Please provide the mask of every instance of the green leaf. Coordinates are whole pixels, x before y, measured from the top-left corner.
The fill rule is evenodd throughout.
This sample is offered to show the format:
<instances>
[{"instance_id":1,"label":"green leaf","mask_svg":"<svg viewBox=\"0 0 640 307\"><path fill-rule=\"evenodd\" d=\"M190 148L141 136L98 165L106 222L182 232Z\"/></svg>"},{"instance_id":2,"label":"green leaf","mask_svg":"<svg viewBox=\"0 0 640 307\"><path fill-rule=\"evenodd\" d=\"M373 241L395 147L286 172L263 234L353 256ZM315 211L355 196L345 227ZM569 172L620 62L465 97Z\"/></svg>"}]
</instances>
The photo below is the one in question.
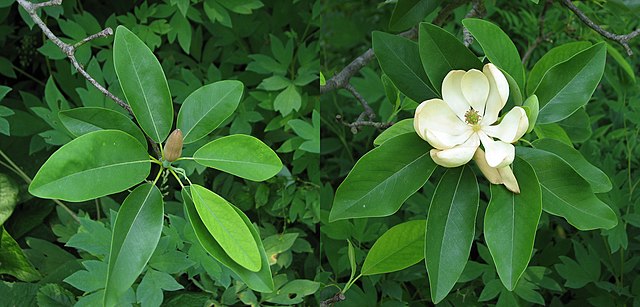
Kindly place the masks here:
<instances>
[{"instance_id":1,"label":"green leaf","mask_svg":"<svg viewBox=\"0 0 640 307\"><path fill-rule=\"evenodd\" d=\"M355 276L357 267L356 268L355 250L353 245L351 241L347 240L348 246L348 255L351 272L349 281L353 280Z\"/></svg>"},{"instance_id":2,"label":"green leaf","mask_svg":"<svg viewBox=\"0 0 640 307\"><path fill-rule=\"evenodd\" d=\"M491 185L491 198L486 211L484 222L484 234L486 242L497 269L498 274L503 284L509 291L513 291L526 268L532 255L535 236L542 209L542 199L540 185L533 167L523 159L515 158L513 166L513 171L521 189L521 194L516 194L511 192L502 185Z\"/></svg>"},{"instance_id":3,"label":"green leaf","mask_svg":"<svg viewBox=\"0 0 640 307\"><path fill-rule=\"evenodd\" d=\"M393 31L402 31L410 28L422 20L437 8L441 1L442 0L398 0L390 18L389 25L389 29Z\"/></svg>"},{"instance_id":4,"label":"green leaf","mask_svg":"<svg viewBox=\"0 0 640 307\"><path fill-rule=\"evenodd\" d=\"M552 123L548 124L539 124L534 127L534 130L539 139L547 138L554 139L568 145L573 146L571 139L560 125L556 123Z\"/></svg>"},{"instance_id":5,"label":"green leaf","mask_svg":"<svg viewBox=\"0 0 640 307\"><path fill-rule=\"evenodd\" d=\"M441 179L437 186L430 206L427 220L425 244L425 256L432 300L436 304L443 300L449 293L462 273L468 260L474 236L476 216L478 211L479 197L479 189L476 178L471 168L467 166L448 169Z\"/></svg>"},{"instance_id":6,"label":"green leaf","mask_svg":"<svg viewBox=\"0 0 640 307\"><path fill-rule=\"evenodd\" d=\"M505 71L513 78L520 89L524 89L524 71L518 51L514 44L506 33L496 25L490 22L481 19L467 18L462 21L463 25L467 28L481 46L484 51L487 58L494 64Z\"/></svg>"},{"instance_id":7,"label":"green leaf","mask_svg":"<svg viewBox=\"0 0 640 307\"><path fill-rule=\"evenodd\" d=\"M226 172L236 176L254 181L264 181L276 175L282 168L282 163L273 150L256 138L246 135L239 134L223 137L215 140L204 145L194 153L194 160L199 164Z\"/></svg>"},{"instance_id":8,"label":"green leaf","mask_svg":"<svg viewBox=\"0 0 640 307\"><path fill-rule=\"evenodd\" d=\"M88 217L79 217L80 226L76 234L70 237L66 245L86 252L99 258L108 256L109 252L112 233L102 222L93 220Z\"/></svg>"},{"instance_id":9,"label":"green leaf","mask_svg":"<svg viewBox=\"0 0 640 307\"><path fill-rule=\"evenodd\" d=\"M177 121L177 127L182 130L185 144L194 142L202 138L215 129L234 113L242 97L244 86L241 81L229 80L217 82L203 86L196 90L187 97L183 103L178 114Z\"/></svg>"},{"instance_id":10,"label":"green leaf","mask_svg":"<svg viewBox=\"0 0 640 307\"><path fill-rule=\"evenodd\" d=\"M426 182L436 167L429 154L431 147L415 134L402 134L390 139L366 154L358 161L344 181L338 187L330 214L329 220L334 221L342 219L355 218L388 216L397 211L406 199L420 189Z\"/></svg>"},{"instance_id":11,"label":"green leaf","mask_svg":"<svg viewBox=\"0 0 640 307\"><path fill-rule=\"evenodd\" d=\"M269 294L265 294L263 298L265 301L281 305L298 305L304 301L304 297L316 293L320 287L322 283L314 281L300 279L296 279L287 283L276 291Z\"/></svg>"},{"instance_id":12,"label":"green leaf","mask_svg":"<svg viewBox=\"0 0 640 307\"><path fill-rule=\"evenodd\" d=\"M439 27L429 23L421 23L419 27L419 49L421 61L425 71L434 88L439 92L442 87L442 82L446 75L452 70L462 70L477 69L482 70L482 62L466 47L454 36L445 30Z\"/></svg>"},{"instance_id":13,"label":"green leaf","mask_svg":"<svg viewBox=\"0 0 640 307\"><path fill-rule=\"evenodd\" d=\"M629 63L621 53L616 49L611 44L607 43L607 52L618 64L631 80L633 82L631 83L636 83L636 78L633 69Z\"/></svg>"},{"instance_id":14,"label":"green leaf","mask_svg":"<svg viewBox=\"0 0 640 307\"><path fill-rule=\"evenodd\" d=\"M573 142L583 142L589 139L592 135L591 120L584 107L580 108L570 116L561 121L557 123L567 134Z\"/></svg>"},{"instance_id":15,"label":"green leaf","mask_svg":"<svg viewBox=\"0 0 640 307\"><path fill-rule=\"evenodd\" d=\"M37 295L37 301L39 307L67 307L73 306L76 302L75 295L63 287L59 284L47 284L39 288Z\"/></svg>"},{"instance_id":16,"label":"green leaf","mask_svg":"<svg viewBox=\"0 0 640 307\"><path fill-rule=\"evenodd\" d=\"M538 96L540 105L540 111L538 119L538 123L549 123L556 122L568 117L588 102L600 81L603 75L606 58L606 44L603 42L594 45L576 54L568 60L554 66L547 71L534 92Z\"/></svg>"},{"instance_id":17,"label":"green leaf","mask_svg":"<svg viewBox=\"0 0 640 307\"><path fill-rule=\"evenodd\" d=\"M529 96L534 92L544 75L549 69L558 64L566 61L579 52L591 46L592 44L586 41L578 41L564 44L553 48L546 53L533 67L529 74L527 82L527 92Z\"/></svg>"},{"instance_id":18,"label":"green leaf","mask_svg":"<svg viewBox=\"0 0 640 307\"><path fill-rule=\"evenodd\" d=\"M223 248L209 232L206 226L200 217L191 196L191 188L187 187L181 193L188 218L193 228L198 241L206 251L222 264L232 270L250 288L256 291L266 293L274 291L274 285L268 261L263 244L257 231L243 212L235 207L231 206L241 218L244 225L250 230L252 238L257 244L260 255L261 266L260 271L256 272L250 271L239 264L225 252Z\"/></svg>"},{"instance_id":19,"label":"green leaf","mask_svg":"<svg viewBox=\"0 0 640 307\"><path fill-rule=\"evenodd\" d=\"M50 157L39 170L29 187L29 191L32 195L42 198L49 198L77 202L88 200L119 192L131 187L145 179L148 175L150 170L150 164L147 150L135 138L124 132L115 130L99 130L81 136L64 145L54 153Z\"/></svg>"},{"instance_id":20,"label":"green leaf","mask_svg":"<svg viewBox=\"0 0 640 307\"><path fill-rule=\"evenodd\" d=\"M244 223L242 219L230 204L223 198L203 187L198 185L192 185L190 190L198 215L202 220L206 228L225 252L237 263L243 267L251 271L256 272L260 271L262 265L260 252L248 226Z\"/></svg>"},{"instance_id":21,"label":"green leaf","mask_svg":"<svg viewBox=\"0 0 640 307\"><path fill-rule=\"evenodd\" d=\"M0 244L0 274L8 274L22 281L29 282L33 282L43 278L40 274L33 266L26 257L21 248L18 244L6 230L3 226L0 235L1 239Z\"/></svg>"},{"instance_id":22,"label":"green leaf","mask_svg":"<svg viewBox=\"0 0 640 307\"><path fill-rule=\"evenodd\" d=\"M173 105L168 85L162 67L150 49L133 33L123 26L118 26L115 35L113 51L115 70L123 92L139 124L151 139L158 143L163 142L170 132L173 122Z\"/></svg>"},{"instance_id":23,"label":"green leaf","mask_svg":"<svg viewBox=\"0 0 640 307\"><path fill-rule=\"evenodd\" d=\"M618 222L617 216L612 209L593 194L588 182L584 179L568 164L561 158L553 153L538 149L517 147L516 154L527 162L535 169L542 189L543 209L551 214L563 217L572 225L581 230L590 230L599 228L608 229L615 227Z\"/></svg>"},{"instance_id":24,"label":"green leaf","mask_svg":"<svg viewBox=\"0 0 640 307\"><path fill-rule=\"evenodd\" d=\"M15 207L18 202L19 198L19 188L8 175L0 172L0 226L2 226L6 220L10 217L13 212Z\"/></svg>"},{"instance_id":25,"label":"green leaf","mask_svg":"<svg viewBox=\"0 0 640 307\"><path fill-rule=\"evenodd\" d=\"M383 32L373 31L372 38L373 49L383 71L393 82L400 91L408 97L415 101L421 102L437 96L436 92L432 88L429 80L422 67L417 43L402 37Z\"/></svg>"},{"instance_id":26,"label":"green leaf","mask_svg":"<svg viewBox=\"0 0 640 307\"><path fill-rule=\"evenodd\" d=\"M12 89L11 87L5 86L0 85L0 102L5 97L7 93L9 93Z\"/></svg>"},{"instance_id":27,"label":"green leaf","mask_svg":"<svg viewBox=\"0 0 640 307\"><path fill-rule=\"evenodd\" d=\"M596 193L604 193L610 191L612 187L611 181L607 175L599 169L587 161L578 150L559 141L546 138L548 139L540 139L533 142L534 147L554 154L561 158L565 163L569 165L584 179L589 182L592 190Z\"/></svg>"},{"instance_id":28,"label":"green leaf","mask_svg":"<svg viewBox=\"0 0 640 307\"><path fill-rule=\"evenodd\" d=\"M374 145L379 146L390 139L399 135L411 133L416 133L413 124L413 118L408 118L410 119L405 119L400 121L396 123L392 126L383 131L380 135L377 136L373 143Z\"/></svg>"},{"instance_id":29,"label":"green leaf","mask_svg":"<svg viewBox=\"0 0 640 307\"><path fill-rule=\"evenodd\" d=\"M87 292L92 292L104 288L107 274L107 263L102 261L94 260L87 260L82 262L82 264L87 270L79 270L63 280L65 282L80 290ZM101 295L100 300L101 302L103 295Z\"/></svg>"},{"instance_id":30,"label":"green leaf","mask_svg":"<svg viewBox=\"0 0 640 307\"><path fill-rule=\"evenodd\" d=\"M111 129L114 130L120 130L127 133L135 138L145 147L148 145L145 137L138 127L133 122L130 118L116 111L97 107L82 107L58 112L58 116L63 125L76 137L95 131Z\"/></svg>"},{"instance_id":31,"label":"green leaf","mask_svg":"<svg viewBox=\"0 0 640 307\"><path fill-rule=\"evenodd\" d=\"M538 99L536 95L532 95L524 101L523 106L523 107L525 111L529 122L529 126L527 130L527 134L534 130L539 112L539 103Z\"/></svg>"},{"instance_id":32,"label":"green leaf","mask_svg":"<svg viewBox=\"0 0 640 307\"><path fill-rule=\"evenodd\" d=\"M172 276L164 272L160 272L155 270L149 269L145 274L136 291L137 302L142 304L144 306L160 306L163 301L163 290L172 291L183 289L183 286L177 282Z\"/></svg>"},{"instance_id":33,"label":"green leaf","mask_svg":"<svg viewBox=\"0 0 640 307\"><path fill-rule=\"evenodd\" d=\"M413 220L396 225L387 231L374 243L366 257L361 270L361 275L371 275L387 273L402 270L421 261L424 257L425 234L426 220Z\"/></svg>"},{"instance_id":34,"label":"green leaf","mask_svg":"<svg viewBox=\"0 0 640 307\"><path fill-rule=\"evenodd\" d=\"M572 240L576 259L574 260L565 256L558 256L563 263L554 266L559 275L567 280L564 286L577 289L582 288L587 284L591 282L597 282L600 277L600 272L601 268L600 261L598 254L591 245L588 246L589 252L579 243Z\"/></svg>"},{"instance_id":35,"label":"green leaf","mask_svg":"<svg viewBox=\"0 0 640 307\"><path fill-rule=\"evenodd\" d=\"M113 229L104 300L105 306L114 306L134 283L137 278L142 272L157 246L163 226L164 218L164 204L160 190L154 185L146 183L137 187L124 201L119 210Z\"/></svg>"},{"instance_id":36,"label":"green leaf","mask_svg":"<svg viewBox=\"0 0 640 307\"><path fill-rule=\"evenodd\" d=\"M281 113L284 117L294 111L298 111L301 106L301 97L295 85L291 84L287 88L277 95L274 101L274 110Z\"/></svg>"}]
</instances>

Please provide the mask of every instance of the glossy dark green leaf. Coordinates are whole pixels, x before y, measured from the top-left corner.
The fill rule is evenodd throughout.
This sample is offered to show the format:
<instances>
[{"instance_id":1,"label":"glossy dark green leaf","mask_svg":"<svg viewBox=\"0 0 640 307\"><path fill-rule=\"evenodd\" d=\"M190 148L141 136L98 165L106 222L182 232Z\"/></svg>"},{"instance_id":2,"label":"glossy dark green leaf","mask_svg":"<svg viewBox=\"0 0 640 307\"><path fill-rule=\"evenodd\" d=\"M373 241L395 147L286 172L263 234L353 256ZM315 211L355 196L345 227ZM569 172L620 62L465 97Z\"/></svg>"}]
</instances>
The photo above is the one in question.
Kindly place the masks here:
<instances>
[{"instance_id":1,"label":"glossy dark green leaf","mask_svg":"<svg viewBox=\"0 0 640 307\"><path fill-rule=\"evenodd\" d=\"M383 71L392 81L399 90L408 97L415 101L420 102L438 96L433 89L429 80L422 67L417 43L401 37L387 33L375 31L372 35L373 49L380 65Z\"/></svg>"},{"instance_id":2,"label":"glossy dark green leaf","mask_svg":"<svg viewBox=\"0 0 640 307\"><path fill-rule=\"evenodd\" d=\"M164 204L160 190L154 185L146 183L135 188L124 201L118 212L113 228L104 299L105 306L115 306L121 298L133 284L142 272L157 246L163 226L164 218Z\"/></svg>"},{"instance_id":3,"label":"glossy dark green leaf","mask_svg":"<svg viewBox=\"0 0 640 307\"><path fill-rule=\"evenodd\" d=\"M535 236L542 209L542 199L540 185L532 166L520 158L515 158L513 165L513 171L520 187L521 193L517 194L511 192L502 185L491 185L491 198L485 214L484 225L484 237L496 267L499 276L504 286L511 291L515 289L518 281L526 269L532 255Z\"/></svg>"},{"instance_id":4,"label":"glossy dark green leaf","mask_svg":"<svg viewBox=\"0 0 640 307\"><path fill-rule=\"evenodd\" d=\"M398 0L392 13L389 23L389 28L393 31L402 31L412 27L422 20L439 6L442 0Z\"/></svg>"},{"instance_id":5,"label":"glossy dark green leaf","mask_svg":"<svg viewBox=\"0 0 640 307\"><path fill-rule=\"evenodd\" d=\"M494 64L508 73L513 78L520 89L524 89L524 71L518 51L514 44L506 33L495 24L481 19L467 18L462 21L463 25L467 28L481 46L484 51L487 58Z\"/></svg>"},{"instance_id":6,"label":"glossy dark green leaf","mask_svg":"<svg viewBox=\"0 0 640 307\"><path fill-rule=\"evenodd\" d=\"M546 72L552 67L569 59L577 53L591 46L592 44L586 41L580 41L576 42L572 42L557 46L548 51L543 57L538 60L529 73L527 81L527 92L529 96L533 93Z\"/></svg>"},{"instance_id":7,"label":"glossy dark green leaf","mask_svg":"<svg viewBox=\"0 0 640 307\"><path fill-rule=\"evenodd\" d=\"M585 108L580 108L570 116L561 121L557 123L560 127L562 127L573 142L583 142L589 139L592 135L591 120L587 113Z\"/></svg>"},{"instance_id":8,"label":"glossy dark green leaf","mask_svg":"<svg viewBox=\"0 0 640 307\"><path fill-rule=\"evenodd\" d=\"M231 204L224 199L213 192L199 185L192 185L190 189L192 198L194 202L198 215L211 235L226 253L230 257L237 263L250 271L257 272L262 268L261 255L256 242L249 228Z\"/></svg>"},{"instance_id":9,"label":"glossy dark green leaf","mask_svg":"<svg viewBox=\"0 0 640 307\"><path fill-rule=\"evenodd\" d=\"M449 293L462 273L468 260L475 231L475 224L479 201L479 189L476 178L471 168L466 166L448 169L441 179L436 188L428 213L425 243L425 256L432 300L436 304L444 299Z\"/></svg>"},{"instance_id":10,"label":"glossy dark green leaf","mask_svg":"<svg viewBox=\"0 0 640 307\"><path fill-rule=\"evenodd\" d=\"M374 145L379 146L388 140L399 135L403 134L412 133L416 133L413 124L413 118L408 118L410 119L405 119L400 121L396 123L392 126L383 131L374 141Z\"/></svg>"},{"instance_id":11,"label":"glossy dark green leaf","mask_svg":"<svg viewBox=\"0 0 640 307\"><path fill-rule=\"evenodd\" d=\"M5 274L10 275L22 281L29 282L33 282L42 278L41 275L29 261L25 255L22 249L9 233L8 233L4 227L0 226L0 274Z\"/></svg>"},{"instance_id":12,"label":"glossy dark green leaf","mask_svg":"<svg viewBox=\"0 0 640 307\"><path fill-rule=\"evenodd\" d=\"M422 64L426 73L434 88L439 92L442 87L442 82L446 75L452 70L462 70L477 69L482 70L482 63L477 57L454 36L445 30L439 27L429 23L421 23L419 27L419 50Z\"/></svg>"},{"instance_id":13,"label":"glossy dark green leaf","mask_svg":"<svg viewBox=\"0 0 640 307\"><path fill-rule=\"evenodd\" d=\"M229 80L225 80L203 86L196 90L187 97L183 103L178 114L177 121L177 127L182 130L184 140L184 144L195 142L208 134L215 129L227 119L236 109L242 97L244 86L241 81Z\"/></svg>"},{"instance_id":14,"label":"glossy dark green leaf","mask_svg":"<svg viewBox=\"0 0 640 307\"><path fill-rule=\"evenodd\" d=\"M332 209L329 217L330 221L352 218L375 217L391 215L398 210L406 199L420 189L426 182L436 167L429 154L431 148L427 142L421 139L415 134L403 134L390 139L366 154L357 162L347 177L337 189Z\"/></svg>"},{"instance_id":15,"label":"glossy dark green leaf","mask_svg":"<svg viewBox=\"0 0 640 307\"><path fill-rule=\"evenodd\" d=\"M12 215L13 211L19 200L19 186L6 174L0 172L0 226L2 226L7 219Z\"/></svg>"},{"instance_id":16,"label":"glossy dark green leaf","mask_svg":"<svg viewBox=\"0 0 640 307\"><path fill-rule=\"evenodd\" d=\"M194 230L196 236L199 242L208 253L221 263L233 271L250 288L259 292L271 292L275 289L268 261L263 244L257 231L243 212L235 207L232 207L238 214L244 223L250 231L253 238L257 244L260 255L261 267L260 271L256 272L251 271L238 264L235 260L228 255L216 240L209 232L199 215L191 197L190 187L188 187L182 190L182 195L188 218Z\"/></svg>"},{"instance_id":17,"label":"glossy dark green leaf","mask_svg":"<svg viewBox=\"0 0 640 307\"><path fill-rule=\"evenodd\" d=\"M539 149L517 147L516 154L530 164L534 169L539 179L542 191L543 209L551 214L563 217L572 225L581 230L590 230L599 228L608 229L615 227L618 222L617 216L609 206L594 195L588 182L584 179L568 164L556 154Z\"/></svg>"},{"instance_id":18,"label":"glossy dark green leaf","mask_svg":"<svg viewBox=\"0 0 640 307\"><path fill-rule=\"evenodd\" d=\"M229 173L233 175L254 181L263 181L272 177L278 173L282 168L282 163L274 151L261 141L254 137L246 135L238 134L220 138L206 144L199 149L194 154L194 159L197 163Z\"/></svg>"},{"instance_id":19,"label":"glossy dark green leaf","mask_svg":"<svg viewBox=\"0 0 640 307\"><path fill-rule=\"evenodd\" d=\"M384 233L374 244L369 251L366 257L361 270L361 275L372 275L392 272L404 269L421 261L424 257L424 246L425 242L424 237L425 232L426 220L413 220L396 225Z\"/></svg>"},{"instance_id":20,"label":"glossy dark green leaf","mask_svg":"<svg viewBox=\"0 0 640 307\"><path fill-rule=\"evenodd\" d=\"M40 169L29 186L29 192L35 196L42 198L49 198L77 202L93 199L122 191L139 183L148 176L150 169L149 155L146 150L135 138L124 132L115 130L100 130L85 134L75 139L58 149L44 164Z\"/></svg>"},{"instance_id":21,"label":"glossy dark green leaf","mask_svg":"<svg viewBox=\"0 0 640 307\"><path fill-rule=\"evenodd\" d=\"M123 92L139 124L151 139L158 143L163 142L170 132L173 124L173 105L167 81L161 66L149 47L133 33L123 26L118 26L115 35L113 51L115 70Z\"/></svg>"},{"instance_id":22,"label":"glossy dark green leaf","mask_svg":"<svg viewBox=\"0 0 640 307\"><path fill-rule=\"evenodd\" d=\"M550 123L559 121L568 117L588 102L600 81L603 75L606 58L606 46L604 42L592 46L576 54L566 61L554 66L546 72L535 90L535 94L539 97L540 111L538 119L538 123Z\"/></svg>"},{"instance_id":23,"label":"glossy dark green leaf","mask_svg":"<svg viewBox=\"0 0 640 307\"><path fill-rule=\"evenodd\" d=\"M93 131L110 129L115 130L120 130L129 134L138 140L142 145L146 146L147 142L145 137L138 127L133 122L130 118L118 112L104 108L94 107L83 107L60 111L58 116L63 125L76 137L80 136Z\"/></svg>"},{"instance_id":24,"label":"glossy dark green leaf","mask_svg":"<svg viewBox=\"0 0 640 307\"><path fill-rule=\"evenodd\" d=\"M550 152L558 156L574 169L577 173L589 183L594 193L602 193L610 191L613 188L610 180L606 174L586 160L579 151L557 140L547 138L545 139L540 139L533 142L534 147L540 149Z\"/></svg>"},{"instance_id":25,"label":"glossy dark green leaf","mask_svg":"<svg viewBox=\"0 0 640 307\"><path fill-rule=\"evenodd\" d=\"M549 138L557 140L562 142L568 145L573 146L571 139L560 125L556 123L551 123L549 124L541 124L534 126L534 130L538 138Z\"/></svg>"}]
</instances>

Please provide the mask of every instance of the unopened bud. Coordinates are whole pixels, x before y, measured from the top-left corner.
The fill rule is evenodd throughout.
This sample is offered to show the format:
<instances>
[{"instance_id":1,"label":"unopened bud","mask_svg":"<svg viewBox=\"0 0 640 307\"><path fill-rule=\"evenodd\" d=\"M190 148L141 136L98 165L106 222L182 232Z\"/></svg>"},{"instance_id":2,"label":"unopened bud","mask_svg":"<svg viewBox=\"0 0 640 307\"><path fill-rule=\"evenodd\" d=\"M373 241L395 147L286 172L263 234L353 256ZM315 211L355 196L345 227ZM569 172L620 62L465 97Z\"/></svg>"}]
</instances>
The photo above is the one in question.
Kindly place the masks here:
<instances>
[{"instance_id":1,"label":"unopened bud","mask_svg":"<svg viewBox=\"0 0 640 307\"><path fill-rule=\"evenodd\" d=\"M165 144L164 149L164 156L166 161L172 162L176 160L181 157L181 155L183 144L183 135L180 129L175 129L169 136Z\"/></svg>"}]
</instances>

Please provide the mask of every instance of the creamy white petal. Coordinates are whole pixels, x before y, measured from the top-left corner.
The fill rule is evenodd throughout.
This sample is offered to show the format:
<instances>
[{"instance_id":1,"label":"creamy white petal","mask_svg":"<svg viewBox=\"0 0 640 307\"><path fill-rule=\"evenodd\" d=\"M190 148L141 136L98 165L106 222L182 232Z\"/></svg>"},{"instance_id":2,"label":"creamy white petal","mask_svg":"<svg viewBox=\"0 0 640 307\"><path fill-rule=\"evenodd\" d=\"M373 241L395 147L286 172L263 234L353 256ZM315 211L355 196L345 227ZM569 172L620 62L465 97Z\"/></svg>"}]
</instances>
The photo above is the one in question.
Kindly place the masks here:
<instances>
[{"instance_id":1,"label":"creamy white petal","mask_svg":"<svg viewBox=\"0 0 640 307\"><path fill-rule=\"evenodd\" d=\"M422 103L417 110L414 119L414 127L419 136L425 140L429 141L427 134L427 131L436 131L446 133L453 136L460 135L471 129L467 124L461 121L443 100L439 99L432 99ZM433 143L432 146L436 147Z\"/></svg>"},{"instance_id":2,"label":"creamy white petal","mask_svg":"<svg viewBox=\"0 0 640 307\"><path fill-rule=\"evenodd\" d=\"M486 108L484 114L481 124L486 125L491 125L498 119L498 115L500 111L505 105L508 99L509 93L509 86L506 78L502 72L493 64L489 63L484 66L483 71L489 82L490 88L486 104Z\"/></svg>"},{"instance_id":3,"label":"creamy white petal","mask_svg":"<svg viewBox=\"0 0 640 307\"><path fill-rule=\"evenodd\" d=\"M507 189L517 194L521 193L520 192L520 189L516 178L510 166L508 165L497 169L503 179L503 183Z\"/></svg>"},{"instance_id":4,"label":"creamy white petal","mask_svg":"<svg viewBox=\"0 0 640 307\"><path fill-rule=\"evenodd\" d=\"M524 109L520 107L515 107L507 113L499 124L494 126L486 126L481 128L487 135L498 138L507 143L514 143L526 133L529 125L528 118Z\"/></svg>"},{"instance_id":5,"label":"creamy white petal","mask_svg":"<svg viewBox=\"0 0 640 307\"><path fill-rule=\"evenodd\" d=\"M475 152L479 145L478 135L475 132L466 142L458 146L448 149L443 150L433 149L430 152L431 157L436 164L446 167L455 167L463 165L467 163L472 159Z\"/></svg>"},{"instance_id":6,"label":"creamy white petal","mask_svg":"<svg viewBox=\"0 0 640 307\"><path fill-rule=\"evenodd\" d=\"M500 141L495 141L490 138L482 131L478 132L479 136L485 151L485 156L487 163L490 167L502 167L510 164L513 162L515 155L515 147L511 144Z\"/></svg>"},{"instance_id":7,"label":"creamy white petal","mask_svg":"<svg viewBox=\"0 0 640 307\"><path fill-rule=\"evenodd\" d=\"M449 133L433 130L426 130L426 139L432 147L439 149L447 149L452 148L458 145L462 144L468 140L470 136L474 133L470 126L469 129L462 134L458 135L453 135Z\"/></svg>"},{"instance_id":8,"label":"creamy white petal","mask_svg":"<svg viewBox=\"0 0 640 307\"><path fill-rule=\"evenodd\" d=\"M485 106L490 88L489 82L484 74L478 70L472 69L465 73L461 80L461 87L463 95L471 107L478 112L480 116L484 115Z\"/></svg>"},{"instance_id":9,"label":"creamy white petal","mask_svg":"<svg viewBox=\"0 0 640 307\"><path fill-rule=\"evenodd\" d=\"M442 84L442 93L443 99L460 119L464 121L465 119L464 115L468 109L469 111L470 106L468 102L462 93L461 82L466 72L462 70L451 70L445 77Z\"/></svg>"},{"instance_id":10,"label":"creamy white petal","mask_svg":"<svg viewBox=\"0 0 640 307\"><path fill-rule=\"evenodd\" d=\"M482 149L478 148L475 153L473 159L476 163L478 167L485 177L493 184L500 184L503 182L500 174L496 168L491 167L487 164L484 151Z\"/></svg>"}]
</instances>

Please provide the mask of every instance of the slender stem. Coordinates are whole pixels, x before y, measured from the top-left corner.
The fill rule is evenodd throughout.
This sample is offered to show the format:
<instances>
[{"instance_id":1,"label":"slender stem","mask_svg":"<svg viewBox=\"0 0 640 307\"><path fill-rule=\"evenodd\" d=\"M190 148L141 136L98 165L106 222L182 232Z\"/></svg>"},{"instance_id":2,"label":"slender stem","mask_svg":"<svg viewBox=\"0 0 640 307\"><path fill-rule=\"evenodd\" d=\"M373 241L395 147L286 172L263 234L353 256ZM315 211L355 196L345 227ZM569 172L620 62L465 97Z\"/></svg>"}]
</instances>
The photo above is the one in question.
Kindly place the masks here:
<instances>
[{"instance_id":1,"label":"slender stem","mask_svg":"<svg viewBox=\"0 0 640 307\"><path fill-rule=\"evenodd\" d=\"M174 176L182 188L183 190L185 187L182 183L180 178L178 176L174 171L174 170L169 169L170 173Z\"/></svg>"},{"instance_id":2,"label":"slender stem","mask_svg":"<svg viewBox=\"0 0 640 307\"><path fill-rule=\"evenodd\" d=\"M19 167L0 149L0 155L7 161L9 165L6 164L0 161L0 163L21 177L27 184L31 184L32 180L23 170ZM73 219L79 222L78 216L69 208L65 204L60 201L56 199L52 199L52 201L61 207L71 215Z\"/></svg>"},{"instance_id":3,"label":"slender stem","mask_svg":"<svg viewBox=\"0 0 640 307\"><path fill-rule=\"evenodd\" d=\"M163 170L165 169L161 168L160 169L157 176L156 177L153 182L153 185L156 185L157 182L163 172Z\"/></svg>"},{"instance_id":4,"label":"slender stem","mask_svg":"<svg viewBox=\"0 0 640 307\"><path fill-rule=\"evenodd\" d=\"M12 69L17 71L28 78L42 86L46 86L46 84L34 76L23 70L15 65L12 64Z\"/></svg>"}]
</instances>

